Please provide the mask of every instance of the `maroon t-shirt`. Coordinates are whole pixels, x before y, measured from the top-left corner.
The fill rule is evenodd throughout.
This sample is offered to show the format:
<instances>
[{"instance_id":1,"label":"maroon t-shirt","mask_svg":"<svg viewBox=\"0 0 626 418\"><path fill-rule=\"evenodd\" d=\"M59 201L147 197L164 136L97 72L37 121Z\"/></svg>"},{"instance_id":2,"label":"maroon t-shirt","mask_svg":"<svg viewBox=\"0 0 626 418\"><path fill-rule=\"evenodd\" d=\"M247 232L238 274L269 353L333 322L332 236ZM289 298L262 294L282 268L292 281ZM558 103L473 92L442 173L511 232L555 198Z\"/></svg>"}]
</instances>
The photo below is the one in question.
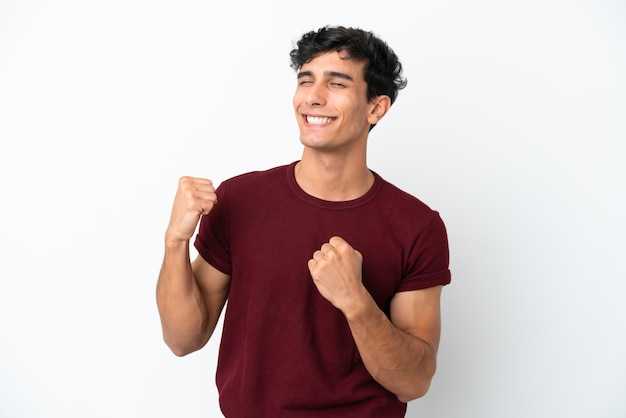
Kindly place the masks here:
<instances>
[{"instance_id":1,"label":"maroon t-shirt","mask_svg":"<svg viewBox=\"0 0 626 418\"><path fill-rule=\"evenodd\" d=\"M244 174L225 181L217 188L218 202L209 215L202 217L195 245L200 255L213 266L232 277L225 316L216 376L222 410L227 418L273 417L404 417L407 406L377 383L365 369L345 318L342 313L320 295L311 278L307 265L314 252L335 235L341 237L363 254L362 280L382 311L389 315L390 301L396 292L421 289L450 283L448 246L445 228L439 214L414 197L402 191L375 174L374 184L364 196L351 201L335 202L320 200L305 193L295 182L294 163L265 171Z\"/></svg>"}]
</instances>

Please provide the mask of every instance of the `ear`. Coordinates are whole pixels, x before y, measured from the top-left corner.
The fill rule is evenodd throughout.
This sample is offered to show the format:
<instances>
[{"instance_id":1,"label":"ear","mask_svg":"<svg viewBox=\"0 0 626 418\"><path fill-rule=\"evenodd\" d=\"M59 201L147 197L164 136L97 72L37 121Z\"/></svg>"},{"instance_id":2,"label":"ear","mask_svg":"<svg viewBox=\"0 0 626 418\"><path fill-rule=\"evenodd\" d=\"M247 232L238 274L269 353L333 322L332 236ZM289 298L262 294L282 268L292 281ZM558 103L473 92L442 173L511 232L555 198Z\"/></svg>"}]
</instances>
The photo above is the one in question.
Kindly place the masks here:
<instances>
[{"instance_id":1,"label":"ear","mask_svg":"<svg viewBox=\"0 0 626 418\"><path fill-rule=\"evenodd\" d=\"M391 101L389 97L385 95L381 95L376 97L372 99L370 112L368 116L368 122L372 125L377 124L389 110L391 105Z\"/></svg>"}]
</instances>

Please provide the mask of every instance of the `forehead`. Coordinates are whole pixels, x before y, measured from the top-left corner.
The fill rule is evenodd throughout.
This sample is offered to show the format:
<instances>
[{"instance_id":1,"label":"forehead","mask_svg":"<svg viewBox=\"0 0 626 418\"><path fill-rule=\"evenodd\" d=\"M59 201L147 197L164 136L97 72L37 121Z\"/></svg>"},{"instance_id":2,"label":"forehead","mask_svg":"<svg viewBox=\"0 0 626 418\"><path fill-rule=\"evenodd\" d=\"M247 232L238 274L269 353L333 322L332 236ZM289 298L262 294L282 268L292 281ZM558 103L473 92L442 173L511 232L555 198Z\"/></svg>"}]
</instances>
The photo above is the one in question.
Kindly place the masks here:
<instances>
[{"instance_id":1,"label":"forehead","mask_svg":"<svg viewBox=\"0 0 626 418\"><path fill-rule=\"evenodd\" d=\"M303 65L300 71L303 72L309 72L314 75L337 72L348 74L355 80L363 80L363 73L365 62L361 60L357 60L349 58L349 54L345 51L339 52L335 51L331 51L319 55Z\"/></svg>"}]
</instances>

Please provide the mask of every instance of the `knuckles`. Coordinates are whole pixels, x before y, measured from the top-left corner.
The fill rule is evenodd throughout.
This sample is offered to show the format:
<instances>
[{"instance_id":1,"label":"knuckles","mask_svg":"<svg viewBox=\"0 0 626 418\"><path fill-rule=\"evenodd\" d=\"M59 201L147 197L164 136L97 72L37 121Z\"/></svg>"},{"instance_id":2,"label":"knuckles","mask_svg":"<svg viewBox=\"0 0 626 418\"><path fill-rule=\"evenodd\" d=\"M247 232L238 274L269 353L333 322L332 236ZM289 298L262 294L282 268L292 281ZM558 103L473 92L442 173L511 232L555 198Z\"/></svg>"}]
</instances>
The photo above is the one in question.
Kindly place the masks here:
<instances>
[{"instance_id":1,"label":"knuckles","mask_svg":"<svg viewBox=\"0 0 626 418\"><path fill-rule=\"evenodd\" d=\"M178 183L179 188L183 189L188 188L198 188L199 186L212 188L213 184L211 180L207 179L199 178L188 176L183 176L179 178Z\"/></svg>"},{"instance_id":2,"label":"knuckles","mask_svg":"<svg viewBox=\"0 0 626 418\"><path fill-rule=\"evenodd\" d=\"M180 177L178 182L179 188L186 188L190 185L192 181L192 177L187 176L183 176L181 177Z\"/></svg>"}]
</instances>

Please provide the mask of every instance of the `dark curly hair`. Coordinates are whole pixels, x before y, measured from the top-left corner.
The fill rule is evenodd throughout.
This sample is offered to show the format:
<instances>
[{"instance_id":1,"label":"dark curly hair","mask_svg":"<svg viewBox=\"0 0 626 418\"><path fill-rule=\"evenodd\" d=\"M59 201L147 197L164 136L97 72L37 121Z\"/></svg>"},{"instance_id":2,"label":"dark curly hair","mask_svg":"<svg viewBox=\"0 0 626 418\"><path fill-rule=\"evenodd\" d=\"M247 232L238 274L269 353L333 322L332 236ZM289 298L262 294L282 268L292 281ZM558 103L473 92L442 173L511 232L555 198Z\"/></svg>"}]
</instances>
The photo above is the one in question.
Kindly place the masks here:
<instances>
[{"instance_id":1,"label":"dark curly hair","mask_svg":"<svg viewBox=\"0 0 626 418\"><path fill-rule=\"evenodd\" d=\"M290 52L291 66L296 72L305 64L322 54L333 51L339 52L344 51L348 53L350 59L365 61L364 74L364 79L367 85L367 101L379 95L388 95L393 105L397 97L398 92L406 86L407 81L402 75L402 66L396 54L387 44L371 32L356 28L349 28L341 26L325 26L316 31L311 31L303 35Z\"/></svg>"}]
</instances>

